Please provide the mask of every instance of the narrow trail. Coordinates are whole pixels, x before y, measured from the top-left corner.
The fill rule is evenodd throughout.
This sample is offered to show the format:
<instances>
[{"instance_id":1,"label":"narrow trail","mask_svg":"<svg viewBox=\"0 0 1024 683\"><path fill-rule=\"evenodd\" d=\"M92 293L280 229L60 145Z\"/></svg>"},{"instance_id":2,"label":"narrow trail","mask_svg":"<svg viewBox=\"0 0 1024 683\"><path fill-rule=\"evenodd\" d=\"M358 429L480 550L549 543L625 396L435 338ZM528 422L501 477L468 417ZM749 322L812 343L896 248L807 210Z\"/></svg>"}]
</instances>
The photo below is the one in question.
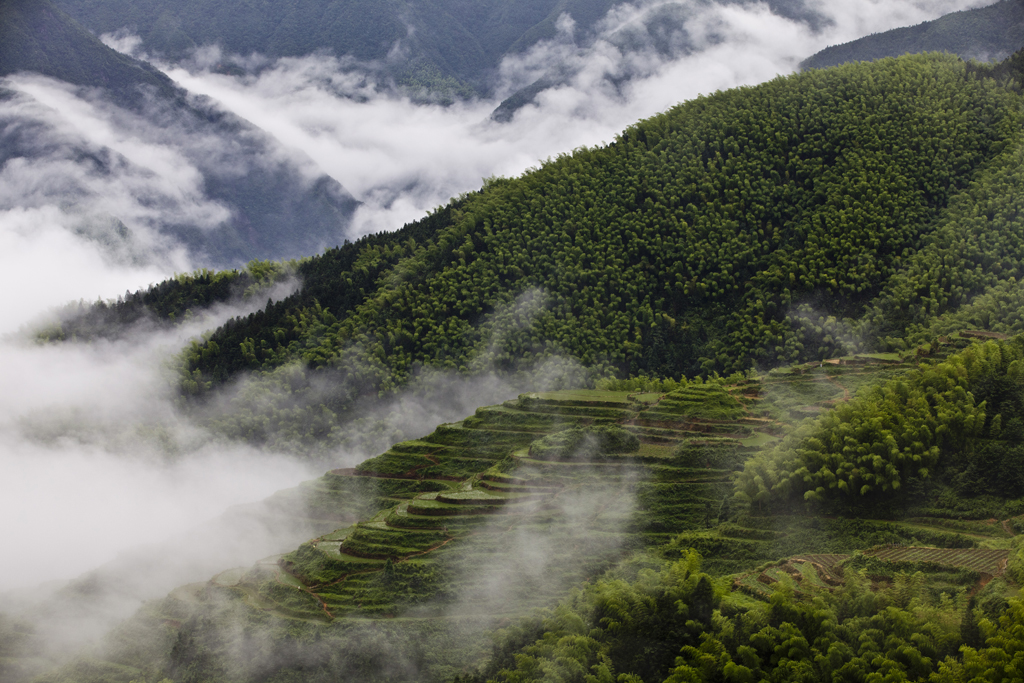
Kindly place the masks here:
<instances>
[{"instance_id":1,"label":"narrow trail","mask_svg":"<svg viewBox=\"0 0 1024 683\"><path fill-rule=\"evenodd\" d=\"M436 456L437 450L428 454L423 454L423 457L429 462L413 467L405 473L405 476L410 476L418 478L417 471L433 466L439 465L440 461Z\"/></svg>"},{"instance_id":2,"label":"narrow trail","mask_svg":"<svg viewBox=\"0 0 1024 683\"><path fill-rule=\"evenodd\" d=\"M291 588L298 588L313 597L331 621L336 617L328 610L327 605L323 598L315 592L309 587L307 587L303 581L283 568L282 566L279 571L285 573L299 581L300 586L294 586L281 580L280 573L275 577L275 581L279 584Z\"/></svg>"},{"instance_id":3,"label":"narrow trail","mask_svg":"<svg viewBox=\"0 0 1024 683\"><path fill-rule=\"evenodd\" d=\"M399 559L396 563L401 563L413 557L424 555L437 550L443 547L449 543L455 540L455 536L449 536L448 538L434 546L431 547L424 550L409 554Z\"/></svg>"},{"instance_id":4,"label":"narrow trail","mask_svg":"<svg viewBox=\"0 0 1024 683\"><path fill-rule=\"evenodd\" d=\"M832 384L843 391L843 402L848 402L851 398L850 394L849 389L842 384L837 381L829 375L825 374L824 379L831 384Z\"/></svg>"},{"instance_id":5,"label":"narrow trail","mask_svg":"<svg viewBox=\"0 0 1024 683\"><path fill-rule=\"evenodd\" d=\"M318 590L331 586L336 585L353 576L378 572L383 570L383 568L377 569L377 568L354 572L349 572L332 581L321 584L315 584L314 588ZM301 582L301 578L295 577L297 579Z\"/></svg>"}]
</instances>

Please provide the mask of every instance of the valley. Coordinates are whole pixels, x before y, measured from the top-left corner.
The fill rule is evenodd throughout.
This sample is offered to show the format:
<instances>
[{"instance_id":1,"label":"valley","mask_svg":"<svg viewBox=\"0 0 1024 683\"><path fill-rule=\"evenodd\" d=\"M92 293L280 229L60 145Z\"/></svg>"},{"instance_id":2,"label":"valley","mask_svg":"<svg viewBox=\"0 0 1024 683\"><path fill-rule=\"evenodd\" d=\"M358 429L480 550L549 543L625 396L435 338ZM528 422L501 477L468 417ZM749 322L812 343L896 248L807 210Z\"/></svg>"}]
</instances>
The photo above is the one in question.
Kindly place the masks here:
<instances>
[{"instance_id":1,"label":"valley","mask_svg":"<svg viewBox=\"0 0 1024 683\"><path fill-rule=\"evenodd\" d=\"M106 299L73 301L25 324L11 308L3 380L19 391L0 396L0 451L7 534L22 588L0 587L0 679L14 683L319 683L334 680L627 683L718 681L996 681L1024 677L1024 211L1024 53L1013 37L1020 2L948 3L951 15L900 2L857 23L887 30L813 54L828 36L850 37L849 17L823 3L387 2L186 3L172 14L162 3L107 0L0 1L0 237L52 246L47 268L27 256L9 276L32 271L30 297L54 298L43 282L76 280L69 244L98 259L90 278L168 271L154 282ZM590 140L526 166L552 140ZM889 14L927 23L889 32Z\"/></svg>"}]
</instances>

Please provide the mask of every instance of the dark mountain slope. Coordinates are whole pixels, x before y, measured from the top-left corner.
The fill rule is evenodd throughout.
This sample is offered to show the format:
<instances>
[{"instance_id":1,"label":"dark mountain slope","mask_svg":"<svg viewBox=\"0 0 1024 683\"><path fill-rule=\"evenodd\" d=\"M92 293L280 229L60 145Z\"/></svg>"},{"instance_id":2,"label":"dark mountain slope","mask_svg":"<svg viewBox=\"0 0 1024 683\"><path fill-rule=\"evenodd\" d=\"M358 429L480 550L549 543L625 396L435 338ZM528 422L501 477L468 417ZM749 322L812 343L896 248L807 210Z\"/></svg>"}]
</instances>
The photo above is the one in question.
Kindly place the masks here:
<instances>
[{"instance_id":1,"label":"dark mountain slope","mask_svg":"<svg viewBox=\"0 0 1024 683\"><path fill-rule=\"evenodd\" d=\"M562 12L570 12L583 30L602 16L615 0L531 0L525 3L508 0L428 0L411 4L394 0L291 0L284 2L250 2L239 0L221 2L193 1L170 8L161 0L59 0L62 8L98 34L127 27L142 37L144 49L178 59L197 45L218 44L230 52L242 54L257 52L273 57L300 56L323 50L364 60L402 64L397 74L411 80L453 77L480 86L484 75L510 50L520 49L554 34L554 22Z\"/></svg>"},{"instance_id":2,"label":"dark mountain slope","mask_svg":"<svg viewBox=\"0 0 1024 683\"><path fill-rule=\"evenodd\" d=\"M836 46L831 46L810 57L801 64L801 69L821 68L854 61L864 61L912 53L939 51L956 54L963 58L985 61L1003 59L1024 46L1024 2L1020 0L1002 0L990 6L948 14L936 20L909 27L895 29Z\"/></svg>"},{"instance_id":3,"label":"dark mountain slope","mask_svg":"<svg viewBox=\"0 0 1024 683\"><path fill-rule=\"evenodd\" d=\"M259 440L272 438L277 420L314 419L322 430L432 368L461 372L495 371L508 376L536 372L554 358L573 358L594 373L672 375L738 370L840 355L858 347L850 327L925 243L950 200L975 178L975 171L1008 150L1021 116L1018 96L987 79L978 78L955 58L926 56L818 71L695 100L630 128L608 147L575 151L515 180L497 180L406 231L328 253L303 265L307 289L247 319L232 321L186 354L185 390L199 394L242 373L298 366L275 401L235 405L228 432ZM311 401L297 412L282 409L300 395ZM329 379L327 395L308 390Z\"/></svg>"},{"instance_id":4,"label":"dark mountain slope","mask_svg":"<svg viewBox=\"0 0 1024 683\"><path fill-rule=\"evenodd\" d=\"M47 0L3 0L0 4L0 76L33 72L82 88L76 94L90 101L116 130L125 130L151 144L174 149L202 172L205 197L230 209L230 219L215 227L193 225L166 210L161 223L152 226L191 252L194 263L220 267L240 265L252 259L299 257L341 242L356 201L335 181L325 175L311 182L271 137L205 99L190 98L165 75L146 64L111 50ZM138 168L114 150L72 136L26 114L28 99L9 84L0 103L0 165L16 159L83 166L82 173L109 177L115 173L146 175L150 169ZM118 216L97 217L88 232L98 240L119 245L132 238ZM58 199L62 204L76 201L71 193Z\"/></svg>"},{"instance_id":5,"label":"dark mountain slope","mask_svg":"<svg viewBox=\"0 0 1024 683\"><path fill-rule=\"evenodd\" d=\"M494 84L490 77L505 56L519 53L558 34L557 21L565 13L574 19L570 40L582 46L593 42L600 22L612 7L626 4L619 0L421 0L412 3L398 0L291 0L271 2L193 0L170 7L162 0L57 0L62 8L99 35L125 28L141 37L143 50L179 60L197 46L217 44L230 53L246 55L256 52L271 57L300 56L322 51L370 63L401 85L425 89L442 96L489 94ZM676 2L659 9L646 8L642 25L619 27L616 43L626 51L648 48L653 41L661 51L678 42L689 43L680 19L692 13L692 3ZM821 18L794 0L772 0L769 4L779 14L815 25ZM723 0L727 3L747 4L749 0ZM546 77L557 80L555 72Z\"/></svg>"},{"instance_id":6,"label":"dark mountain slope","mask_svg":"<svg viewBox=\"0 0 1024 683\"><path fill-rule=\"evenodd\" d=\"M0 0L0 77L20 72L34 72L76 85L100 87L123 96L131 96L138 86L144 84L157 89L165 96L184 96L175 89L171 80L151 66L116 52L107 47L48 0Z\"/></svg>"}]
</instances>

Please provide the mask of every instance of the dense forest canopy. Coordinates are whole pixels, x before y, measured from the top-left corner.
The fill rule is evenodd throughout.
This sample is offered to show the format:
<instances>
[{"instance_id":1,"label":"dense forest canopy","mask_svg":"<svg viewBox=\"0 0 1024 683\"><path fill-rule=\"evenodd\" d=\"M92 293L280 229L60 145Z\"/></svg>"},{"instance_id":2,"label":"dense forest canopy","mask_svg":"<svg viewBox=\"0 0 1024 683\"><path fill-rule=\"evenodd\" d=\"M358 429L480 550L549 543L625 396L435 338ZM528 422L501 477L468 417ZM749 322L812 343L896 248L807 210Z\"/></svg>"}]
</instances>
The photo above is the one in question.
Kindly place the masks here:
<instances>
[{"instance_id":1,"label":"dense forest canopy","mask_svg":"<svg viewBox=\"0 0 1024 683\"><path fill-rule=\"evenodd\" d=\"M908 327L952 309L997 284L1022 275L1013 187L1021 112L1013 72L997 73L944 56L919 56L812 72L697 99L633 126L606 147L576 150L516 179L497 179L395 233L370 236L299 264L302 290L244 319L233 320L183 355L182 388L194 400L236 376L259 376L269 392L256 411L239 397L226 427L231 433L263 441L276 428L300 415L321 425L312 444L351 414L431 369L527 376L552 359L574 359L593 377L638 374L671 376L740 371L839 355L902 337ZM301 399L317 376L343 387L331 399L302 407ZM932 278L936 266L956 275Z\"/></svg>"},{"instance_id":2,"label":"dense forest canopy","mask_svg":"<svg viewBox=\"0 0 1024 683\"><path fill-rule=\"evenodd\" d=\"M40 340L115 338L140 324L167 325L211 303L256 296L292 273L302 280L297 292L194 340L179 357L180 405L226 436L320 456L376 428L372 411L431 373L492 374L527 385L566 369L565 391L531 391L405 442L394 439L374 457L279 494L272 503L309 522L319 535L253 567L230 570L148 606L96 650L43 680L284 682L300 680L611 681L999 681L1024 672L1024 542L1024 337L1002 338L1024 331L1021 54L993 67L933 53L812 71L693 100L628 128L609 145L575 150L513 179L495 178L418 221L290 264L252 263L243 271L191 274L105 304L70 310ZM0 619L0 668L42 658L27 627Z\"/></svg>"}]
</instances>

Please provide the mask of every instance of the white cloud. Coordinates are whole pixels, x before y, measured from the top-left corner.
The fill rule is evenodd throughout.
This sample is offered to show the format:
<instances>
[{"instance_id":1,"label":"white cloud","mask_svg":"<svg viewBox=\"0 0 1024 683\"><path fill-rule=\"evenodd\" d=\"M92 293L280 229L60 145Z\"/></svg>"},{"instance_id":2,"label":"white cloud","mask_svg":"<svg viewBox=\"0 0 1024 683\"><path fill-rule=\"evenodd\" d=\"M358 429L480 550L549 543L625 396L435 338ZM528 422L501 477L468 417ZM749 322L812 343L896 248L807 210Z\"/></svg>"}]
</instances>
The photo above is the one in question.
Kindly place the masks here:
<instances>
[{"instance_id":1,"label":"white cloud","mask_svg":"<svg viewBox=\"0 0 1024 683\"><path fill-rule=\"evenodd\" d=\"M365 203L353 226L353 236L397 228L460 193L478 188L483 177L517 174L556 154L609 140L631 123L700 94L758 82L791 72L801 60L826 46L891 28L935 18L946 12L988 4L991 0L946 0L942 2L856 0L843 3L807 0L806 7L827 19L822 30L774 14L765 3L720 4L657 0L617 6L596 27L597 34L580 46L573 41L575 28L571 16L560 17L556 37L502 62L496 90L500 98L548 73L569 74L562 84L541 94L535 105L522 108L511 123L501 125L488 119L499 100L480 100L447 106L418 104L388 88L378 89L373 79L377 64L363 69L351 60L320 56L282 59L271 64L255 55L237 62L262 67L241 78L209 72L210 55L185 66L164 65L170 75L188 90L206 95L275 136L285 146L301 152ZM667 55L658 51L644 21L668 9L678 10L688 47ZM633 42L620 40L628 28ZM683 45L682 35L672 44Z\"/></svg>"},{"instance_id":2,"label":"white cloud","mask_svg":"<svg viewBox=\"0 0 1024 683\"><path fill-rule=\"evenodd\" d=\"M9 522L0 527L0 543L8 556L20 559L0 569L0 591L57 579L70 579L134 547L160 541L215 518L232 505L259 500L280 489L321 474L319 470L287 456L264 452L217 438L190 422L175 408L174 391L164 372L169 356L200 331L248 309L224 305L172 331L140 333L122 341L40 346L9 339L0 343L4 361L0 369L0 414L0 516ZM203 576L184 576L181 580L198 580ZM244 561L259 559L242 554Z\"/></svg>"},{"instance_id":3,"label":"white cloud","mask_svg":"<svg viewBox=\"0 0 1024 683\"><path fill-rule=\"evenodd\" d=\"M257 56L234 60L251 71L244 78L214 74L209 68L224 57L216 48L205 48L188 67L168 65L170 75L194 94L207 95L275 137L310 178L325 171L364 202L352 235L394 229L493 175L514 176L556 154L608 140L637 120L702 93L759 82L792 71L800 60L827 45L987 3L983 0L806 2L832 21L819 31L772 13L766 5L648 2L619 7L598 26L598 35L576 44L570 16L560 20L558 36L502 63L497 92L506 94L553 70L562 80L504 125L489 120L498 100L463 101L448 107L418 104L373 82L377 66L320 56L269 61ZM0 385L10 389L0 399L0 513L9 523L0 526L0 548L20 561L0 571L0 589L76 574L141 541L181 531L238 502L254 500L311 474L288 459L220 442L177 415L158 367L182 339L149 337L113 345L32 348L4 342ZM12 330L45 308L71 299L115 296L191 266L183 251L159 236L158 227L175 221L210 227L224 219L226 209L205 196L197 154L221 174L240 176L249 168L281 162L279 150L253 161L248 150L157 116L153 121L117 109L90 95L39 77L19 76L1 82L14 96L0 102L0 135L26 146L25 154L0 166L0 285L9 292L0 332ZM643 18L671 6L680 8L689 49L675 36L676 52L659 52ZM184 448L173 460L135 429L139 424L168 431ZM107 41L127 51L138 49L138 41L124 33ZM115 217L130 230L130 240L117 236ZM625 28L637 41L621 41Z\"/></svg>"}]
</instances>

